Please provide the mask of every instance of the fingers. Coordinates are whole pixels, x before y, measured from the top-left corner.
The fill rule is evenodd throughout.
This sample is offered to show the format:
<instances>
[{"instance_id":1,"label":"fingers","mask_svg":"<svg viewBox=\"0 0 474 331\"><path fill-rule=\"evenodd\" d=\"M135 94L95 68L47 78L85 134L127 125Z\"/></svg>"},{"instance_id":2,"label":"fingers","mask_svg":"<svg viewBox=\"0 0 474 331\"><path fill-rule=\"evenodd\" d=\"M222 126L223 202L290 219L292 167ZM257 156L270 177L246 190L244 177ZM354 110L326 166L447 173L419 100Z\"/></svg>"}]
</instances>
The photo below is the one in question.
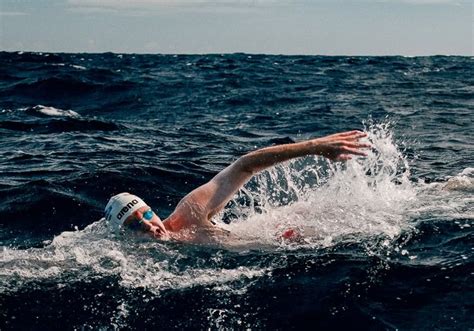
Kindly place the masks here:
<instances>
[{"instance_id":1,"label":"fingers","mask_svg":"<svg viewBox=\"0 0 474 331\"><path fill-rule=\"evenodd\" d=\"M367 133L361 131L355 130L351 131L350 131L339 133L334 134L326 137L326 139L332 140L332 141L336 140L349 141L353 141L358 140L367 136Z\"/></svg>"},{"instance_id":2,"label":"fingers","mask_svg":"<svg viewBox=\"0 0 474 331\"><path fill-rule=\"evenodd\" d=\"M357 130L351 130L353 131L348 131L340 133L337 134L344 137L346 137L347 136L363 134L366 135L364 132Z\"/></svg>"},{"instance_id":3,"label":"fingers","mask_svg":"<svg viewBox=\"0 0 474 331\"><path fill-rule=\"evenodd\" d=\"M367 133L366 133L360 132L362 133L359 133L347 136L344 137L344 140L353 141L358 140L367 136Z\"/></svg>"},{"instance_id":4,"label":"fingers","mask_svg":"<svg viewBox=\"0 0 474 331\"><path fill-rule=\"evenodd\" d=\"M354 131L349 131L345 132L337 133L333 135L332 136L340 138L348 138L363 137L367 136L367 133L357 130L352 130Z\"/></svg>"},{"instance_id":5,"label":"fingers","mask_svg":"<svg viewBox=\"0 0 474 331\"><path fill-rule=\"evenodd\" d=\"M344 142L340 145L352 148L371 148L372 146L372 145L368 143L350 142Z\"/></svg>"},{"instance_id":6,"label":"fingers","mask_svg":"<svg viewBox=\"0 0 474 331\"><path fill-rule=\"evenodd\" d=\"M359 148L354 148L346 146L343 146L342 149L350 154L363 156L367 156L367 153L363 151L358 149ZM343 153L346 154L348 153Z\"/></svg>"},{"instance_id":7,"label":"fingers","mask_svg":"<svg viewBox=\"0 0 474 331\"><path fill-rule=\"evenodd\" d=\"M325 152L323 150L322 155L334 161L344 161L351 160L353 155L362 156L367 156L367 153L362 149L372 148L372 144L358 141L362 138L367 137L367 133L358 130L354 130L345 132L337 133L327 137L320 138L318 142L319 142L320 146L324 146Z\"/></svg>"}]
</instances>

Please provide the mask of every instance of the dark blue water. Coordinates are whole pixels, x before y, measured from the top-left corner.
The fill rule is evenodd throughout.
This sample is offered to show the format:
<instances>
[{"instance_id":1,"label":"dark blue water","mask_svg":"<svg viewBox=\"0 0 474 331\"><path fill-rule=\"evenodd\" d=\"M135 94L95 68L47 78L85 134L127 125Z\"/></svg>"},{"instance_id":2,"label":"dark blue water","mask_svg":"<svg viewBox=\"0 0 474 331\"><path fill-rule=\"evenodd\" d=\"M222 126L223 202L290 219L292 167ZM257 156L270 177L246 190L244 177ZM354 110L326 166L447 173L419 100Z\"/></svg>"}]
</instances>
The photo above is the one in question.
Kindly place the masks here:
<instances>
[{"instance_id":1,"label":"dark blue water","mask_svg":"<svg viewBox=\"0 0 474 331\"><path fill-rule=\"evenodd\" d=\"M0 53L0 245L0 329L173 329L472 330L474 326L474 238L473 59L468 57L350 57L233 55L145 55ZM285 164L258 175L235 198L215 220L240 238L217 245L197 245L117 237L109 233L101 217L109 196L126 190L141 196L165 218L186 193L207 181L240 155L259 147L296 141L350 129L365 129L374 147L367 158L335 166L313 156ZM304 229L307 238L301 243L282 243L274 233L278 227L289 225Z\"/></svg>"}]
</instances>

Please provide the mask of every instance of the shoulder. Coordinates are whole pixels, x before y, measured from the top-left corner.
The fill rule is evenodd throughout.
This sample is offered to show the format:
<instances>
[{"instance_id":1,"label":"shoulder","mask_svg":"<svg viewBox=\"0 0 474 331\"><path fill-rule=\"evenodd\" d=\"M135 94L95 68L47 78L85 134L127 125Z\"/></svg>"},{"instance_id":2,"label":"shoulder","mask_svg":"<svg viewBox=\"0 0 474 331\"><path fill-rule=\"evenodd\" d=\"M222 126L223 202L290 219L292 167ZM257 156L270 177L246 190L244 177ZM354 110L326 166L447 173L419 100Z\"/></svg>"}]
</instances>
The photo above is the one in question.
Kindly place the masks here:
<instances>
[{"instance_id":1,"label":"shoulder","mask_svg":"<svg viewBox=\"0 0 474 331\"><path fill-rule=\"evenodd\" d=\"M165 226L169 228L170 231L176 232L180 231L184 229L189 229L193 227L206 227L213 224L209 223L207 208L198 200L193 198L192 196L188 195L180 201L171 215L167 218L164 221Z\"/></svg>"}]
</instances>

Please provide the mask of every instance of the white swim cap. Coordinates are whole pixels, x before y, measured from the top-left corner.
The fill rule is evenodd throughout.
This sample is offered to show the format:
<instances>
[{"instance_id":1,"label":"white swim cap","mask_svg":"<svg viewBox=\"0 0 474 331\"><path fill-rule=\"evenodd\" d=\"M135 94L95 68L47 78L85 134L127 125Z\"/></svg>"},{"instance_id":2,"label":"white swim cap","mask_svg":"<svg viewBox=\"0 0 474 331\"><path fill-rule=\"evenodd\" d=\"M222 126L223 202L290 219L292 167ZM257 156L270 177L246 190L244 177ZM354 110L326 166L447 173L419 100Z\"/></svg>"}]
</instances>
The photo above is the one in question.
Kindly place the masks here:
<instances>
[{"instance_id":1,"label":"white swim cap","mask_svg":"<svg viewBox=\"0 0 474 331\"><path fill-rule=\"evenodd\" d=\"M129 216L138 209L142 207L147 205L143 200L136 196L129 193L121 193L111 197L104 210L105 214L105 218L108 223L115 231L119 231L122 225Z\"/></svg>"}]
</instances>

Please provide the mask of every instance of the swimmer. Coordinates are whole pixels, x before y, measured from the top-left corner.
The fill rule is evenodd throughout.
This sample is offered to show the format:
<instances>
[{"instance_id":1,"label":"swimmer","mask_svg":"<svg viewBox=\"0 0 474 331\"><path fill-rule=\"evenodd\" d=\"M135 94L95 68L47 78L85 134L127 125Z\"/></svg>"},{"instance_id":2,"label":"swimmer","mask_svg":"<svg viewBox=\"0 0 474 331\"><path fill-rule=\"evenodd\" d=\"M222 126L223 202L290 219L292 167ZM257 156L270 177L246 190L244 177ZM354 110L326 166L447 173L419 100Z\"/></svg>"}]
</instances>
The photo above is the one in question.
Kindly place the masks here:
<instances>
[{"instance_id":1,"label":"swimmer","mask_svg":"<svg viewBox=\"0 0 474 331\"><path fill-rule=\"evenodd\" d=\"M319 155L327 158L332 161L348 161L354 156L367 156L363 150L372 146L359 141L368 134L360 131L349 131L291 144L277 145L256 150L242 156L218 174L207 183L193 190L182 199L168 218L161 220L157 214L140 198L129 193L121 193L112 197L105 208L105 219L115 232L127 230L146 234L164 240L170 239L189 241L202 241L210 237L228 232L215 225L212 221L212 217L219 213L236 192L253 176L263 170L285 161L309 155ZM286 231L282 237L290 236L290 232Z\"/></svg>"}]
</instances>

